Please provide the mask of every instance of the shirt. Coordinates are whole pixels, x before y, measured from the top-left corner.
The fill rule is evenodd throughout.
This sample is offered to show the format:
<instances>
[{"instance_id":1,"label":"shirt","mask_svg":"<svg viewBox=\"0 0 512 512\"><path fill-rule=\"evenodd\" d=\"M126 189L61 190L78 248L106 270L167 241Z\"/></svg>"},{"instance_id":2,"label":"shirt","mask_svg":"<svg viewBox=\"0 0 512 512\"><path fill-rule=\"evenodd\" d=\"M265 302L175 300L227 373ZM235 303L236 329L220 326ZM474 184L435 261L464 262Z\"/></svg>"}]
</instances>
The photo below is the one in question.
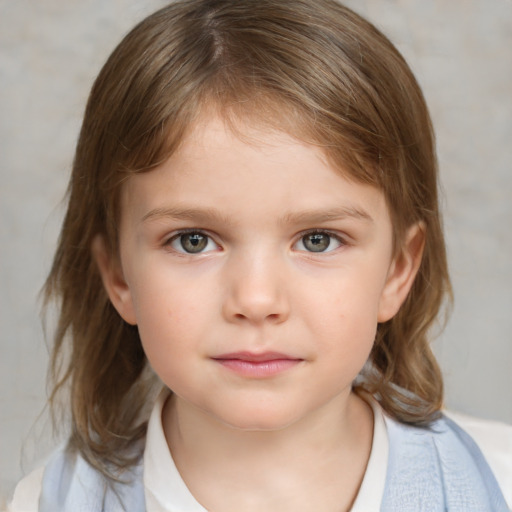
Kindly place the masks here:
<instances>
[{"instance_id":1,"label":"shirt","mask_svg":"<svg viewBox=\"0 0 512 512\"><path fill-rule=\"evenodd\" d=\"M150 417L144 454L144 483L147 512L207 512L205 508L193 497L179 473L169 451L163 430L161 418L163 406L168 395L168 391L163 391L157 399ZM512 427L496 422L485 421L454 413L447 414L468 432L479 445L496 477L509 507L512 511ZM374 428L371 452L364 477L354 504L350 512L379 512L384 490L388 457L388 442L386 422L394 421L385 415L377 402L371 399L374 421ZM44 468L40 468L28 476L19 483L9 510L11 512L37 512L42 477Z\"/></svg>"}]
</instances>

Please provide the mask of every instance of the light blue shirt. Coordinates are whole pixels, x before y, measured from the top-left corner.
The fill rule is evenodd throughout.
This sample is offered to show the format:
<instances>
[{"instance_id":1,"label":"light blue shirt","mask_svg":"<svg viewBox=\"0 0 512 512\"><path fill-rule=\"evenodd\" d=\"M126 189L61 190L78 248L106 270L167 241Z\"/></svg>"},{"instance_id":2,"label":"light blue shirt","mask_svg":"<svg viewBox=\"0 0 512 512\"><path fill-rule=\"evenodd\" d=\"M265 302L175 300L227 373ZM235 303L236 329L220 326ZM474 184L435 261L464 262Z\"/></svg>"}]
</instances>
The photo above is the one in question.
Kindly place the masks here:
<instances>
[{"instance_id":1,"label":"light blue shirt","mask_svg":"<svg viewBox=\"0 0 512 512\"><path fill-rule=\"evenodd\" d=\"M414 427L392 422L388 422L389 454L386 483L380 512L508 512L508 508L494 476L480 450L469 435L448 418L443 417L427 429ZM85 462L80 456L61 451L55 455L45 469L39 512L71 511L76 512L110 512L122 510L133 512L145 512L145 506L142 461L122 477L130 483L121 484L110 481Z\"/></svg>"}]
</instances>

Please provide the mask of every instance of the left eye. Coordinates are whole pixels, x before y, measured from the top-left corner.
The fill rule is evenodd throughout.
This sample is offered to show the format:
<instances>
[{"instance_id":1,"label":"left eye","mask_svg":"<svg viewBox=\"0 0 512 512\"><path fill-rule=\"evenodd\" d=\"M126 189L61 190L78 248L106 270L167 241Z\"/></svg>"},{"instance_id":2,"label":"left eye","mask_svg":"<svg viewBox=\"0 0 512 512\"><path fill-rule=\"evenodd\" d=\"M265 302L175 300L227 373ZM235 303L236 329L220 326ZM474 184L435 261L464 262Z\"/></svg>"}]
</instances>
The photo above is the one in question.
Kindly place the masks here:
<instances>
[{"instance_id":1,"label":"left eye","mask_svg":"<svg viewBox=\"0 0 512 512\"><path fill-rule=\"evenodd\" d=\"M190 254L198 254L214 250L218 247L211 238L202 232L189 232L185 233L182 233L175 236L171 239L169 245L178 252Z\"/></svg>"},{"instance_id":2,"label":"left eye","mask_svg":"<svg viewBox=\"0 0 512 512\"><path fill-rule=\"evenodd\" d=\"M323 252L329 252L338 248L342 245L342 241L335 236L327 232L312 232L305 235L297 242L296 247L299 250L318 253Z\"/></svg>"}]
</instances>

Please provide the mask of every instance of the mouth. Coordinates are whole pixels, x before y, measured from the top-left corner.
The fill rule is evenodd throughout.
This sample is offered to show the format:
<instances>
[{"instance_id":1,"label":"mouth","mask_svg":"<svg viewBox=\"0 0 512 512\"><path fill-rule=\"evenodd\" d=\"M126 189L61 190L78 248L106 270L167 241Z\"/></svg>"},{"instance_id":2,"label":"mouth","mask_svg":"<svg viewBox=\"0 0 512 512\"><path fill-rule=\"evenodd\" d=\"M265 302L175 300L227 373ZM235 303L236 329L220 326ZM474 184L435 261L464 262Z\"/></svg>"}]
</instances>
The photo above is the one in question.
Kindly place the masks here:
<instances>
[{"instance_id":1,"label":"mouth","mask_svg":"<svg viewBox=\"0 0 512 512\"><path fill-rule=\"evenodd\" d=\"M282 373L296 366L301 363L303 359L293 357L286 354L275 352L256 353L248 352L237 352L220 355L211 358L229 371L244 377L257 378L268 378Z\"/></svg>"}]
</instances>

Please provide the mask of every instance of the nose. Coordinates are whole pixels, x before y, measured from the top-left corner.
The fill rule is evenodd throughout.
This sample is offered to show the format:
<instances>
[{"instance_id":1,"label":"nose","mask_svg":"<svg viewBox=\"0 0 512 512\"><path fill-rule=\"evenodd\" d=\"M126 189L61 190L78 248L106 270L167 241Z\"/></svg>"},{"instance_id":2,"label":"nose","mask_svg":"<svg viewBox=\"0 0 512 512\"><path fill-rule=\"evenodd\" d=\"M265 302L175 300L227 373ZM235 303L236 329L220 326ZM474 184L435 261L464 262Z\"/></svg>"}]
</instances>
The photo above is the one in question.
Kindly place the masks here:
<instances>
[{"instance_id":1,"label":"nose","mask_svg":"<svg viewBox=\"0 0 512 512\"><path fill-rule=\"evenodd\" d=\"M223 308L223 314L229 322L243 322L256 325L266 323L282 323L288 318L290 311L290 306L287 293L285 270L276 257L271 255L264 255L260 253L235 258L228 264L230 269L226 269L225 283L227 287Z\"/></svg>"}]
</instances>

